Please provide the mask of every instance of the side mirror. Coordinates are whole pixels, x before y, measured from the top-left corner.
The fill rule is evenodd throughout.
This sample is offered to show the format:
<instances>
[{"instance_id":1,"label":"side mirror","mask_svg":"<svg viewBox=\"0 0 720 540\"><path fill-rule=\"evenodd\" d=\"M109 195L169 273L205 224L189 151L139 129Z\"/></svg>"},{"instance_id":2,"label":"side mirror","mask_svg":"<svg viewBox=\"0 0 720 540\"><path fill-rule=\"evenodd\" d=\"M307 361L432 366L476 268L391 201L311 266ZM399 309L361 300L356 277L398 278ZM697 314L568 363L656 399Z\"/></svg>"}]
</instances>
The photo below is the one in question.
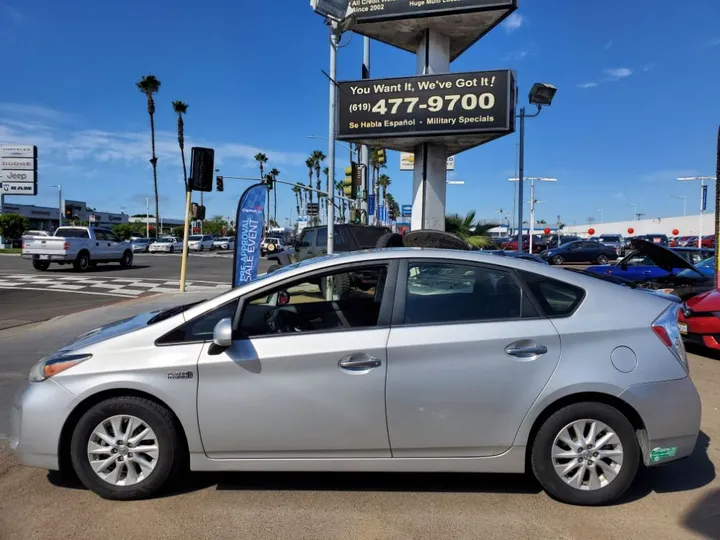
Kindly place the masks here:
<instances>
[{"instance_id":1,"label":"side mirror","mask_svg":"<svg viewBox=\"0 0 720 540\"><path fill-rule=\"evenodd\" d=\"M229 318L224 318L217 323L213 331L213 343L220 347L226 348L232 346L232 320Z\"/></svg>"}]
</instances>

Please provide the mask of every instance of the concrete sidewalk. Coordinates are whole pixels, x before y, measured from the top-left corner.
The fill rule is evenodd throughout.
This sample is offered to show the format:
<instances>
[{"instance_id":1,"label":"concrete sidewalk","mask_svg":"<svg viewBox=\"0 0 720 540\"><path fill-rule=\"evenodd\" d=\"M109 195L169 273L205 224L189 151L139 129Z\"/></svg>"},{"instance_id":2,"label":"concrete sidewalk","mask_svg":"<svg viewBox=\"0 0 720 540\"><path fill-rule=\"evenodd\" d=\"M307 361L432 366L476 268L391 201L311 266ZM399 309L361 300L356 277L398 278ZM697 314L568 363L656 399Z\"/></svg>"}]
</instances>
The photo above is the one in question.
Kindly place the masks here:
<instances>
[{"instance_id":1,"label":"concrete sidewalk","mask_svg":"<svg viewBox=\"0 0 720 540\"><path fill-rule=\"evenodd\" d=\"M76 336L100 326L145 312L203 300L216 296L218 292L181 293L177 292L129 300L63 316L44 322L0 330L0 444L9 427L9 414L15 392L26 382L30 368L42 357L55 351Z\"/></svg>"}]
</instances>

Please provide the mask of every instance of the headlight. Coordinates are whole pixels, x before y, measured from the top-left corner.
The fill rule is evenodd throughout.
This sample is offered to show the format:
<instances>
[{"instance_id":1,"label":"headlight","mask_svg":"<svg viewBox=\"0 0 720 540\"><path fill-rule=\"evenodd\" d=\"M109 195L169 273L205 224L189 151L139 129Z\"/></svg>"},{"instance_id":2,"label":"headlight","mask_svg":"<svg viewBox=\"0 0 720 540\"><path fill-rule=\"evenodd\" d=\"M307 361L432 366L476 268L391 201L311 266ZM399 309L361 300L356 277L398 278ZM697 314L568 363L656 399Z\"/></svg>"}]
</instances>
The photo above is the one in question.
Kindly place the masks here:
<instances>
[{"instance_id":1,"label":"headlight","mask_svg":"<svg viewBox=\"0 0 720 540\"><path fill-rule=\"evenodd\" d=\"M40 360L31 370L29 376L30 382L41 382L86 360L93 356L90 354L63 354L62 352L50 355Z\"/></svg>"}]
</instances>

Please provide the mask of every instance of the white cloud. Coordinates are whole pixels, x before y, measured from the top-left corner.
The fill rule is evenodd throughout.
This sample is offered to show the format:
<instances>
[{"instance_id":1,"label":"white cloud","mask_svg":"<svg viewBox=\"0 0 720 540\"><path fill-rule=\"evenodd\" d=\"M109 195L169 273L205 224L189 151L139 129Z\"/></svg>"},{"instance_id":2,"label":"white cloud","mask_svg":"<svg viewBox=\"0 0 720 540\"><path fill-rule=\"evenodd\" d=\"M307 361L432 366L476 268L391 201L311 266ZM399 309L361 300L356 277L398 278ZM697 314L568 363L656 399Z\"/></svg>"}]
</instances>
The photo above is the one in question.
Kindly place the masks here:
<instances>
[{"instance_id":1,"label":"white cloud","mask_svg":"<svg viewBox=\"0 0 720 540\"><path fill-rule=\"evenodd\" d=\"M640 181L646 183L652 183L668 181L676 182L677 177L692 176L697 175L698 171L694 169L662 169L656 171L644 174L640 176Z\"/></svg>"},{"instance_id":2,"label":"white cloud","mask_svg":"<svg viewBox=\"0 0 720 540\"><path fill-rule=\"evenodd\" d=\"M633 70L628 68L612 68L608 69L604 69L604 73L608 76L608 80L618 80L629 77L633 74Z\"/></svg>"},{"instance_id":3,"label":"white cloud","mask_svg":"<svg viewBox=\"0 0 720 540\"><path fill-rule=\"evenodd\" d=\"M16 24L20 23L25 17L23 13L7 4L3 4L5 5L0 6L9 19Z\"/></svg>"},{"instance_id":4,"label":"white cloud","mask_svg":"<svg viewBox=\"0 0 720 540\"><path fill-rule=\"evenodd\" d=\"M605 44L604 49L605 50L609 50L612 46L614 41L610 40Z\"/></svg>"},{"instance_id":5,"label":"white cloud","mask_svg":"<svg viewBox=\"0 0 720 540\"><path fill-rule=\"evenodd\" d=\"M584 89L589 88L593 88L598 86L598 83L596 82L586 82L588 83L583 83L578 85L578 88L582 88Z\"/></svg>"},{"instance_id":6,"label":"white cloud","mask_svg":"<svg viewBox=\"0 0 720 540\"><path fill-rule=\"evenodd\" d=\"M520 51L515 51L510 53L504 57L504 60L509 61L519 61L525 58L526 57L530 54L528 50L518 50Z\"/></svg>"},{"instance_id":7,"label":"white cloud","mask_svg":"<svg viewBox=\"0 0 720 540\"><path fill-rule=\"evenodd\" d=\"M517 13L513 13L504 20L503 26L506 30L509 33L520 28L526 21L523 15Z\"/></svg>"},{"instance_id":8,"label":"white cloud","mask_svg":"<svg viewBox=\"0 0 720 540\"><path fill-rule=\"evenodd\" d=\"M72 115L47 107L37 105L21 104L9 102L0 102L0 116L9 116L17 121L48 121L57 123L70 121L73 119Z\"/></svg>"}]
</instances>

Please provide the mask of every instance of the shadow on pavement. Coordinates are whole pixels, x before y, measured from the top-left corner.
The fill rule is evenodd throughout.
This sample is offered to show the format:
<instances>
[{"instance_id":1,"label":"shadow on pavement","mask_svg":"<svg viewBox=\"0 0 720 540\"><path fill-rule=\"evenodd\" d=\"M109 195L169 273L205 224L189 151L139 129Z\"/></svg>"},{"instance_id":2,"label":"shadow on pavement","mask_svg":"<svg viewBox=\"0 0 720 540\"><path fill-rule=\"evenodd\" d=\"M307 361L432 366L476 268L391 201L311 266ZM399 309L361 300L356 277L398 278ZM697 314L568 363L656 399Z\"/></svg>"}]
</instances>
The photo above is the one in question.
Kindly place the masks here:
<instances>
[{"instance_id":1,"label":"shadow on pavement","mask_svg":"<svg viewBox=\"0 0 720 540\"><path fill-rule=\"evenodd\" d=\"M100 264L83 272L76 272L72 265L51 266L48 270L35 272L39 275L46 274L72 274L79 275L112 272L131 272L151 267L148 265L139 265L133 264L133 266L129 268L123 268L116 264Z\"/></svg>"},{"instance_id":2,"label":"shadow on pavement","mask_svg":"<svg viewBox=\"0 0 720 540\"><path fill-rule=\"evenodd\" d=\"M716 489L711 492L695 505L685 516L681 523L689 530L700 534L702 537L710 539L720 539L720 489Z\"/></svg>"},{"instance_id":3,"label":"shadow on pavement","mask_svg":"<svg viewBox=\"0 0 720 540\"><path fill-rule=\"evenodd\" d=\"M711 438L702 430L699 434L694 452L686 459L661 466L646 468L641 468L635 482L618 503L622 504L642 498L652 492L665 493L694 490L707 485L715 479L715 468L707 453Z\"/></svg>"},{"instance_id":4,"label":"shadow on pavement","mask_svg":"<svg viewBox=\"0 0 720 540\"><path fill-rule=\"evenodd\" d=\"M186 473L180 476L171 487L161 493L159 497L173 496L205 489L214 486L220 491L308 491L425 492L537 494L542 490L532 475L512 474L418 473L381 473L287 472L223 472L219 473ZM75 489L85 489L76 478L51 471L47 476L50 483L59 487Z\"/></svg>"},{"instance_id":5,"label":"shadow on pavement","mask_svg":"<svg viewBox=\"0 0 720 540\"><path fill-rule=\"evenodd\" d=\"M693 354L714 360L720 360L720 351L699 346L699 345L688 343L686 343L686 348L687 352Z\"/></svg>"}]
</instances>

